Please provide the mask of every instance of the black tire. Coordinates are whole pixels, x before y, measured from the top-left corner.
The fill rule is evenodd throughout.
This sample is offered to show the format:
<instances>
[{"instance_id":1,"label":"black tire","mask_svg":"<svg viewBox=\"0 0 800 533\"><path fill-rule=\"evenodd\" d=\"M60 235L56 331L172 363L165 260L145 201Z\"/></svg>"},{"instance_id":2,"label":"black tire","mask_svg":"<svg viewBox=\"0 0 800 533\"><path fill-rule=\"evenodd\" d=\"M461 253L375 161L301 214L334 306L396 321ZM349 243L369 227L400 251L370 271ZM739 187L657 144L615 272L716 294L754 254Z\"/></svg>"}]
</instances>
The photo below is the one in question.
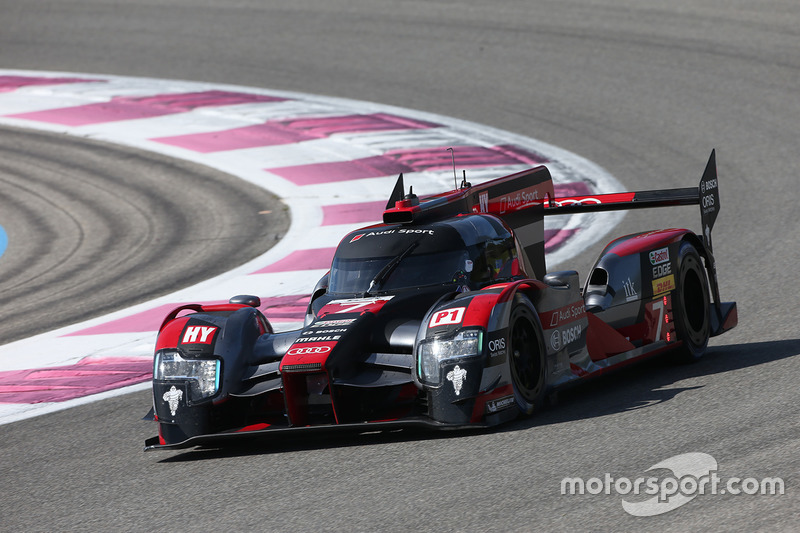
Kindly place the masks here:
<instances>
[{"instance_id":1,"label":"black tire","mask_svg":"<svg viewBox=\"0 0 800 533\"><path fill-rule=\"evenodd\" d=\"M541 325L533 307L529 300L524 297L518 297L515 302L509 322L509 354L508 361L516 405L522 414L529 415L543 406L546 388L545 373L546 369L545 350Z\"/></svg>"},{"instance_id":2,"label":"black tire","mask_svg":"<svg viewBox=\"0 0 800 533\"><path fill-rule=\"evenodd\" d=\"M678 256L678 270L675 295L673 304L675 324L678 338L684 342L676 354L677 359L682 362L694 362L701 358L706 349L710 335L711 328L710 321L710 300L707 275L699 254L696 249L691 243L684 241L681 245Z\"/></svg>"}]
</instances>

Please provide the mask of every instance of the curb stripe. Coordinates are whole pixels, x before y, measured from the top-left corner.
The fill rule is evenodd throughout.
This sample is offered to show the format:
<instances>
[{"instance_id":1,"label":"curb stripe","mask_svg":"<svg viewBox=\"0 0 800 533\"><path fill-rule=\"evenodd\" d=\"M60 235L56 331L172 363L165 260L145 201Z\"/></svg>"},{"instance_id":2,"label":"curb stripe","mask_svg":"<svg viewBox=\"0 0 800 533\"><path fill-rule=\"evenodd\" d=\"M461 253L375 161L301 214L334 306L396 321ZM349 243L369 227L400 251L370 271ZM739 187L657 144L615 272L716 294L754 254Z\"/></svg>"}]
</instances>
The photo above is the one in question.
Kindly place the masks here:
<instances>
[{"instance_id":1,"label":"curb stripe","mask_svg":"<svg viewBox=\"0 0 800 533\"><path fill-rule=\"evenodd\" d=\"M0 403L17 403L22 404L52 402L62 402L85 396L133 385L150 379L153 371L152 358L141 358L110 357L100 359L86 358L73 365L69 365L39 369L0 372Z\"/></svg>"},{"instance_id":2,"label":"curb stripe","mask_svg":"<svg viewBox=\"0 0 800 533\"><path fill-rule=\"evenodd\" d=\"M436 128L440 125L421 121L416 121L381 113L369 115L355 115L297 119L266 122L262 124L231 129L222 131L156 138L150 140L202 153L208 153L260 147L274 146L330 137L335 134L350 133L362 133L382 131Z\"/></svg>"},{"instance_id":3,"label":"curb stripe","mask_svg":"<svg viewBox=\"0 0 800 533\"><path fill-rule=\"evenodd\" d=\"M292 252L286 257L252 273L253 274L259 274L283 272L329 269L336 249L334 246L329 248L304 249Z\"/></svg>"},{"instance_id":4,"label":"curb stripe","mask_svg":"<svg viewBox=\"0 0 800 533\"><path fill-rule=\"evenodd\" d=\"M6 75L8 76L0 76L0 92L10 92L24 87L50 85L57 85L75 83L88 83L92 82L99 83L105 83L105 80L98 79L78 78L72 78L64 77L60 78L46 77Z\"/></svg>"},{"instance_id":5,"label":"curb stripe","mask_svg":"<svg viewBox=\"0 0 800 533\"><path fill-rule=\"evenodd\" d=\"M452 168L452 157L446 145L432 148L391 150L382 155L341 162L328 162L267 169L270 173L280 176L299 186L316 185L326 183L390 176L395 176L400 173L447 170ZM547 161L538 155L510 146L483 147L479 146L461 146L454 148L459 168L474 168L513 165L538 165Z\"/></svg>"},{"instance_id":6,"label":"curb stripe","mask_svg":"<svg viewBox=\"0 0 800 533\"><path fill-rule=\"evenodd\" d=\"M65 334L64 337L126 333L157 332L165 316L174 309L189 302L166 304L99 325ZM299 295L279 296L262 296L262 304L259 308L270 321L302 321L310 298L310 294L303 294ZM198 303L202 305L213 305L229 303L226 299L213 301L195 301L190 303Z\"/></svg>"},{"instance_id":7,"label":"curb stripe","mask_svg":"<svg viewBox=\"0 0 800 533\"><path fill-rule=\"evenodd\" d=\"M49 110L7 115L8 117L69 126L81 126L136 119L150 118L173 114L184 113L202 107L211 107L251 103L285 101L281 98L223 91L203 91L194 93L165 94L140 97L115 97L108 102L61 108Z\"/></svg>"}]
</instances>

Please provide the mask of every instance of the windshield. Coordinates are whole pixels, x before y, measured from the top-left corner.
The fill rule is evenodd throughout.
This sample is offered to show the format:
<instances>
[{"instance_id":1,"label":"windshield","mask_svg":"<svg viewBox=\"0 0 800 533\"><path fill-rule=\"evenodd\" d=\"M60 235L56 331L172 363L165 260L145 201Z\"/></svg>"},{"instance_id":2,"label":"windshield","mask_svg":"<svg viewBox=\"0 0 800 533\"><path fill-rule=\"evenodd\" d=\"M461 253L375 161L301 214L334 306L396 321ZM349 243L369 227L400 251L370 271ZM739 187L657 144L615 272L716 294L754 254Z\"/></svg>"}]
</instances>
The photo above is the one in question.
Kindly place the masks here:
<instances>
[{"instance_id":1,"label":"windshield","mask_svg":"<svg viewBox=\"0 0 800 533\"><path fill-rule=\"evenodd\" d=\"M434 285L446 284L459 282L463 274L472 270L472 264L466 251L457 250L423 254L412 254L403 258L383 276L379 285L372 287L372 293ZM346 259L336 257L333 262L330 274L329 292L340 294L356 294L367 293L373 280L395 257L362 258Z\"/></svg>"}]
</instances>

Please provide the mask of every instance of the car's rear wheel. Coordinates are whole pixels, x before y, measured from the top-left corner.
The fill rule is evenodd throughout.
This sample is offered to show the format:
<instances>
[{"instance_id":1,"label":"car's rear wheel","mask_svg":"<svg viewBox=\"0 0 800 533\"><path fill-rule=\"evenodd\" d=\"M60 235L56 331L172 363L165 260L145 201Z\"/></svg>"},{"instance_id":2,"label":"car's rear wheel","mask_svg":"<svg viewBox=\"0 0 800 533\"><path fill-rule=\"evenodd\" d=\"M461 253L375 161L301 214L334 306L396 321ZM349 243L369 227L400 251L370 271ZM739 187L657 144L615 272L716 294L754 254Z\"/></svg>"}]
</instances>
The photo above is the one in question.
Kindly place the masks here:
<instances>
[{"instance_id":1,"label":"car's rear wheel","mask_svg":"<svg viewBox=\"0 0 800 533\"><path fill-rule=\"evenodd\" d=\"M707 275L699 254L694 246L688 242L682 242L678 256L678 272L674 302L675 316L675 324L678 336L683 343L676 355L678 359L684 362L692 362L701 358L706 349L710 335L710 302Z\"/></svg>"},{"instance_id":2,"label":"car's rear wheel","mask_svg":"<svg viewBox=\"0 0 800 533\"><path fill-rule=\"evenodd\" d=\"M526 297L519 297L515 303L509 322L509 364L516 404L522 414L531 414L542 406L545 395L545 351L541 326L532 304Z\"/></svg>"}]
</instances>

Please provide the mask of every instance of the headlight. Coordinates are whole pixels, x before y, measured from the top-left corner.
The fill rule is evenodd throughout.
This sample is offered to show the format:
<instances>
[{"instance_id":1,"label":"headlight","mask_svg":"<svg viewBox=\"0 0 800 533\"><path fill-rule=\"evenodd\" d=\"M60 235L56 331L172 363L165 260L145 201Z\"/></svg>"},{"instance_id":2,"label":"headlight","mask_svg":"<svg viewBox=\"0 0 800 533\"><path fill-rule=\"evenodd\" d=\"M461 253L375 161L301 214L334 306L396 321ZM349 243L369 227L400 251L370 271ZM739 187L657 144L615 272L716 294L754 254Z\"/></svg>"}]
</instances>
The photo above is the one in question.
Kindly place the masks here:
<instances>
[{"instance_id":1,"label":"headlight","mask_svg":"<svg viewBox=\"0 0 800 533\"><path fill-rule=\"evenodd\" d=\"M165 351L157 354L154 365L154 380L183 380L189 383L190 401L197 401L215 395L219 387L220 369L220 361L215 359L211 360L198 360L184 359L177 351Z\"/></svg>"},{"instance_id":2,"label":"headlight","mask_svg":"<svg viewBox=\"0 0 800 533\"><path fill-rule=\"evenodd\" d=\"M441 378L441 365L445 362L451 362L480 355L482 348L482 330L469 329L460 331L456 335L448 337L437 337L421 341L418 346L418 375L422 381L433 383L439 383Z\"/></svg>"}]
</instances>

